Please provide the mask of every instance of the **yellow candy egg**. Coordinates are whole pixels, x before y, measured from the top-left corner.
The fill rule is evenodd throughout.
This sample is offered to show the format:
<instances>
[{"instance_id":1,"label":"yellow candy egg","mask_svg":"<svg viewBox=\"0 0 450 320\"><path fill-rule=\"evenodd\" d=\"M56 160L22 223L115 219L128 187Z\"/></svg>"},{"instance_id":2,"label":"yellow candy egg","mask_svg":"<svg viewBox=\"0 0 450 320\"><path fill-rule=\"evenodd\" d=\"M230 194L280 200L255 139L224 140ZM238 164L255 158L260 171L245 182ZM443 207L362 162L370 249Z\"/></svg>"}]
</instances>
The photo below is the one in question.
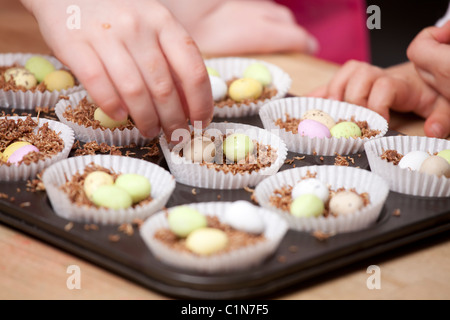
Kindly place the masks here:
<instances>
[{"instance_id":1,"label":"yellow candy egg","mask_svg":"<svg viewBox=\"0 0 450 320\"><path fill-rule=\"evenodd\" d=\"M233 81L230 86L228 93L231 98L235 101L240 102L247 99L257 99L261 96L263 89L262 84L258 81L254 79L248 78L243 78Z\"/></svg>"},{"instance_id":2,"label":"yellow candy egg","mask_svg":"<svg viewBox=\"0 0 450 320\"><path fill-rule=\"evenodd\" d=\"M113 129L122 125L127 125L128 121L128 117L124 119L121 121L117 121L109 117L102 109L98 108L97 108L94 113L94 119L100 122L100 125L106 128Z\"/></svg>"},{"instance_id":3,"label":"yellow candy egg","mask_svg":"<svg viewBox=\"0 0 450 320\"><path fill-rule=\"evenodd\" d=\"M210 255L224 249L228 244L228 238L227 234L223 231L218 229L212 228L201 228L193 231L189 234L186 240L186 247L193 252L199 255Z\"/></svg>"},{"instance_id":4,"label":"yellow candy egg","mask_svg":"<svg viewBox=\"0 0 450 320\"><path fill-rule=\"evenodd\" d=\"M56 91L67 89L72 87L75 85L75 81L73 77L68 71L62 70L56 70L46 75L43 81L45 84L47 88L47 90L51 91L58 90Z\"/></svg>"}]
</instances>

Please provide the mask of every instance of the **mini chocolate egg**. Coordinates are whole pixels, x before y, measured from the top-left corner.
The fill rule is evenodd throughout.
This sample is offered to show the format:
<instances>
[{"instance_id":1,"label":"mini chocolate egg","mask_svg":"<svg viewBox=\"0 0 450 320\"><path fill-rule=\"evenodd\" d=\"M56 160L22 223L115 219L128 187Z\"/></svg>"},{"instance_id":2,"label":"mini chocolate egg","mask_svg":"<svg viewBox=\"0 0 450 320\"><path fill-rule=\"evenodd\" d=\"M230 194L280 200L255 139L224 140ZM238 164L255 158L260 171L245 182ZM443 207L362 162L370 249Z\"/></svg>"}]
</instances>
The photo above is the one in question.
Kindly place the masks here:
<instances>
[{"instance_id":1,"label":"mini chocolate egg","mask_svg":"<svg viewBox=\"0 0 450 320\"><path fill-rule=\"evenodd\" d=\"M228 244L228 237L226 233L219 229L211 228L200 228L190 233L186 240L186 247L193 252L199 255L210 255L222 250L225 249Z\"/></svg>"},{"instance_id":2,"label":"mini chocolate egg","mask_svg":"<svg viewBox=\"0 0 450 320\"><path fill-rule=\"evenodd\" d=\"M330 130L336 124L334 120L329 114L324 111L316 109L312 109L305 112L300 120L304 120L308 119L320 122L321 123L326 126Z\"/></svg>"},{"instance_id":3,"label":"mini chocolate egg","mask_svg":"<svg viewBox=\"0 0 450 320\"><path fill-rule=\"evenodd\" d=\"M308 178L310 179L305 179L296 184L292 190L292 198L295 199L302 195L307 194L314 194L324 202L328 201L329 195L329 190L327 186L320 180L315 178Z\"/></svg>"},{"instance_id":4,"label":"mini chocolate egg","mask_svg":"<svg viewBox=\"0 0 450 320\"><path fill-rule=\"evenodd\" d=\"M9 158L15 151L24 146L31 145L31 143L24 141L16 141L7 146L3 152L3 159L6 163L7 162Z\"/></svg>"},{"instance_id":5,"label":"mini chocolate egg","mask_svg":"<svg viewBox=\"0 0 450 320\"><path fill-rule=\"evenodd\" d=\"M170 230L179 237L183 238L188 236L192 232L197 229L201 228L205 228L207 225L207 221L206 217L196 210L187 206L180 206L171 210L168 216L168 222Z\"/></svg>"},{"instance_id":6,"label":"mini chocolate egg","mask_svg":"<svg viewBox=\"0 0 450 320\"><path fill-rule=\"evenodd\" d=\"M323 214L324 208L324 203L320 198L313 194L303 194L295 199L291 204L290 209L291 214L297 217L317 217Z\"/></svg>"},{"instance_id":7,"label":"mini chocolate egg","mask_svg":"<svg viewBox=\"0 0 450 320\"><path fill-rule=\"evenodd\" d=\"M208 75L218 77L220 78L220 73L215 69L211 67L209 67L207 66L206 68Z\"/></svg>"},{"instance_id":8,"label":"mini chocolate egg","mask_svg":"<svg viewBox=\"0 0 450 320\"><path fill-rule=\"evenodd\" d=\"M437 155L445 159L450 163L450 149L448 149L440 151Z\"/></svg>"},{"instance_id":9,"label":"mini chocolate egg","mask_svg":"<svg viewBox=\"0 0 450 320\"><path fill-rule=\"evenodd\" d=\"M135 174L122 174L115 180L115 185L125 190L131 197L134 204L146 199L150 196L151 192L151 184L147 178L141 175Z\"/></svg>"},{"instance_id":10,"label":"mini chocolate egg","mask_svg":"<svg viewBox=\"0 0 450 320\"><path fill-rule=\"evenodd\" d=\"M249 136L244 134L236 133L227 137L223 143L223 151L227 159L234 162L237 162L245 158L254 151L254 145L252 141Z\"/></svg>"},{"instance_id":11,"label":"mini chocolate egg","mask_svg":"<svg viewBox=\"0 0 450 320\"><path fill-rule=\"evenodd\" d=\"M89 173L86 177L83 186L83 188L85 193L88 198L91 199L93 194L100 186L105 185L113 185L114 181L113 177L109 174L105 172L101 171L96 171Z\"/></svg>"},{"instance_id":12,"label":"mini chocolate egg","mask_svg":"<svg viewBox=\"0 0 450 320\"><path fill-rule=\"evenodd\" d=\"M132 206L132 199L130 195L124 190L114 185L101 185L93 192L91 201L98 206L107 208L112 209L126 209Z\"/></svg>"},{"instance_id":13,"label":"mini chocolate egg","mask_svg":"<svg viewBox=\"0 0 450 320\"><path fill-rule=\"evenodd\" d=\"M228 93L231 99L238 102L249 99L257 99L262 95L263 87L259 81L249 78L242 78L236 80L232 82L229 88Z\"/></svg>"},{"instance_id":14,"label":"mini chocolate egg","mask_svg":"<svg viewBox=\"0 0 450 320\"><path fill-rule=\"evenodd\" d=\"M120 121L117 121L109 117L101 108L97 108L94 113L94 119L100 122L100 125L106 128L113 129L120 126L125 125L127 125L128 121L128 117Z\"/></svg>"},{"instance_id":15,"label":"mini chocolate egg","mask_svg":"<svg viewBox=\"0 0 450 320\"><path fill-rule=\"evenodd\" d=\"M216 76L210 76L212 75L209 76L212 92L214 102L215 101L220 101L224 99L226 97L228 89L226 82L222 79Z\"/></svg>"},{"instance_id":16,"label":"mini chocolate egg","mask_svg":"<svg viewBox=\"0 0 450 320\"><path fill-rule=\"evenodd\" d=\"M246 201L236 201L228 208L223 217L221 221L226 224L237 230L249 233L256 234L261 234L265 230L264 221L258 213L258 208L250 203Z\"/></svg>"},{"instance_id":17,"label":"mini chocolate egg","mask_svg":"<svg viewBox=\"0 0 450 320\"><path fill-rule=\"evenodd\" d=\"M47 74L43 81L45 83L47 90L51 91L58 90L56 91L67 89L72 87L75 85L75 81L73 77L68 71L62 70L56 70L52 72L48 74Z\"/></svg>"},{"instance_id":18,"label":"mini chocolate egg","mask_svg":"<svg viewBox=\"0 0 450 320\"><path fill-rule=\"evenodd\" d=\"M7 161L9 163L18 165L20 161L22 161L25 155L27 155L30 153L34 152L39 153L39 149L36 147L32 145L24 145L12 153L9 157Z\"/></svg>"},{"instance_id":19,"label":"mini chocolate egg","mask_svg":"<svg viewBox=\"0 0 450 320\"><path fill-rule=\"evenodd\" d=\"M39 56L33 56L27 60L25 64L25 68L33 74L36 78L38 82L42 82L47 75L52 72L56 70L54 66L50 61L43 57Z\"/></svg>"},{"instance_id":20,"label":"mini chocolate egg","mask_svg":"<svg viewBox=\"0 0 450 320\"><path fill-rule=\"evenodd\" d=\"M426 152L422 151L411 151L404 155L400 161L399 161L398 165L400 168L407 169L407 168L413 171L415 171L419 170L423 162L431 155Z\"/></svg>"},{"instance_id":21,"label":"mini chocolate egg","mask_svg":"<svg viewBox=\"0 0 450 320\"><path fill-rule=\"evenodd\" d=\"M215 145L209 138L205 137L195 137L191 142L184 147L183 152L184 157L191 160L195 163L202 163L203 161L209 163L213 162L215 157L216 152Z\"/></svg>"},{"instance_id":22,"label":"mini chocolate egg","mask_svg":"<svg viewBox=\"0 0 450 320\"><path fill-rule=\"evenodd\" d=\"M260 63L252 63L244 70L243 75L244 78L250 78L254 79L258 81L264 86L268 86L272 81L272 76L269 70L264 64Z\"/></svg>"},{"instance_id":23,"label":"mini chocolate egg","mask_svg":"<svg viewBox=\"0 0 450 320\"><path fill-rule=\"evenodd\" d=\"M355 123L351 122L341 122L332 127L330 131L332 136L338 138L342 138L342 137L347 139L351 137L355 138L356 137L361 137L362 135L361 130Z\"/></svg>"},{"instance_id":24,"label":"mini chocolate egg","mask_svg":"<svg viewBox=\"0 0 450 320\"><path fill-rule=\"evenodd\" d=\"M361 209L364 205L363 201L361 197L355 193L350 191L341 191L336 193L331 198L329 204L329 209L331 213L338 216L341 215L346 215L351 214Z\"/></svg>"},{"instance_id":25,"label":"mini chocolate egg","mask_svg":"<svg viewBox=\"0 0 450 320\"><path fill-rule=\"evenodd\" d=\"M6 70L4 74L5 81L9 81L12 77L16 86L20 86L24 87L29 90L37 85L37 80L35 76L30 72L24 68L11 68L7 70Z\"/></svg>"},{"instance_id":26,"label":"mini chocolate egg","mask_svg":"<svg viewBox=\"0 0 450 320\"><path fill-rule=\"evenodd\" d=\"M327 126L317 121L308 119L305 119L300 122L298 126L298 133L302 136L306 136L310 138L331 138L331 134L330 131Z\"/></svg>"},{"instance_id":27,"label":"mini chocolate egg","mask_svg":"<svg viewBox=\"0 0 450 320\"><path fill-rule=\"evenodd\" d=\"M450 178L450 163L447 162L447 160L439 156L433 156L430 156L426 159L425 159L420 167L419 172L426 173L426 174L435 175L439 177L443 176L447 178Z\"/></svg>"}]
</instances>

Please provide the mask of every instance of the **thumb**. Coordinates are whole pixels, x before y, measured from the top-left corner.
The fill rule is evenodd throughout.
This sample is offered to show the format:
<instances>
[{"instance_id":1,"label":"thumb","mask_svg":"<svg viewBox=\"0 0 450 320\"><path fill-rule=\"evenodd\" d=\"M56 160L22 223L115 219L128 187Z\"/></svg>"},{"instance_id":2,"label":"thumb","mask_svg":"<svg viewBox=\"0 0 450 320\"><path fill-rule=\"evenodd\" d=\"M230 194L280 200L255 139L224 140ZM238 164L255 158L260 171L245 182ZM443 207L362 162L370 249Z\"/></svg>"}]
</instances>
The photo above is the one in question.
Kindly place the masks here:
<instances>
[{"instance_id":1,"label":"thumb","mask_svg":"<svg viewBox=\"0 0 450 320\"><path fill-rule=\"evenodd\" d=\"M432 111L425 122L424 129L426 135L432 137L440 138L445 139L450 135L450 105L448 101L443 97L439 97L436 102Z\"/></svg>"}]
</instances>

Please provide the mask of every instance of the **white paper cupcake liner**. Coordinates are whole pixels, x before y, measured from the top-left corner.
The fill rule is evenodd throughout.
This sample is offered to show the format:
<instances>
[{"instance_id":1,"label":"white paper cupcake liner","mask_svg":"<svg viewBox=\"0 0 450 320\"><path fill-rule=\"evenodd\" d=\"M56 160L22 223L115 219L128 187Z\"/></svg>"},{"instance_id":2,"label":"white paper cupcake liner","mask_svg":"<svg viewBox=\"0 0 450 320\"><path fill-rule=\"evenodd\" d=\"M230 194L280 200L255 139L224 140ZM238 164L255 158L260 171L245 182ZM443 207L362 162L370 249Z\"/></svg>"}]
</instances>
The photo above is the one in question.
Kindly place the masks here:
<instances>
[{"instance_id":1,"label":"white paper cupcake liner","mask_svg":"<svg viewBox=\"0 0 450 320\"><path fill-rule=\"evenodd\" d=\"M40 118L35 132L45 123L49 123L49 128L58 133L60 133L60 137L64 143L64 147L62 151L56 155L53 156L28 165L23 163L17 166L13 165L9 166L5 165L0 165L0 181L15 181L31 179L43 170L53 164L63 159L67 158L72 148L74 141L74 133L72 129L61 123L56 121ZM20 119L24 120L26 117L9 116L6 118L16 121ZM36 122L38 118L31 118ZM5 119L5 117L1 117L0 119Z\"/></svg>"},{"instance_id":2,"label":"white paper cupcake liner","mask_svg":"<svg viewBox=\"0 0 450 320\"><path fill-rule=\"evenodd\" d=\"M295 97L276 100L268 103L261 108L259 115L265 129L279 135L285 142L289 151L310 155L316 153L323 156L334 156L336 152L341 155L345 155L352 154L363 151L365 142L384 136L388 130L388 123L383 117L369 109L343 102L333 100L317 98ZM370 129L381 130L378 135L369 139L367 138L337 138L333 137L329 138L311 138L290 132L280 128L274 123L278 119L286 120L286 114L293 118L301 118L306 111L313 109L318 109L327 113L336 121L343 119L350 121L353 115L356 121L367 121Z\"/></svg>"},{"instance_id":3,"label":"white paper cupcake liner","mask_svg":"<svg viewBox=\"0 0 450 320\"><path fill-rule=\"evenodd\" d=\"M446 149L450 149L450 141L441 139L413 136L392 136L386 137L367 142L364 146L369 163L372 172L376 173L383 177L389 184L391 190L397 192L410 195L428 197L450 197L450 178L440 177L406 169L403 169L398 166L381 159L382 153L387 150L395 150L405 156L408 152L418 150L428 152L432 154Z\"/></svg>"},{"instance_id":4,"label":"white paper cupcake liner","mask_svg":"<svg viewBox=\"0 0 450 320\"><path fill-rule=\"evenodd\" d=\"M255 190L254 195L261 206L278 213L286 219L290 228L299 231L304 231L308 232L319 231L329 234L334 234L362 230L374 224L379 216L389 192L389 188L387 182L379 176L369 171L361 169L349 167L329 166L305 166L307 167L296 168L283 171L265 180L258 185ZM332 190L336 190L342 187L348 190L354 188L359 194L367 192L371 203L354 213L346 216L311 217L305 218L296 217L285 211L277 208L270 204L270 198L274 193L275 190L288 185L293 186L306 176L308 171L312 173L317 173L316 178L328 185L330 185Z\"/></svg>"},{"instance_id":5,"label":"white paper cupcake liner","mask_svg":"<svg viewBox=\"0 0 450 320\"><path fill-rule=\"evenodd\" d=\"M188 159L179 156L179 152L186 143L181 143L171 149L164 136L160 137L160 145L170 170L178 182L191 186L198 187L216 189L237 189L249 186L254 186L264 179L278 172L279 168L283 165L287 155L287 149L285 143L278 137L260 128L248 125L233 123L212 123L206 128L207 132L223 134L230 133L243 133L249 136L253 140L255 140L264 145L269 145L276 149L277 157L276 161L269 167L264 168L256 172L241 174L226 173L222 171L218 171L213 168L210 169L205 166L195 163Z\"/></svg>"},{"instance_id":6,"label":"white paper cupcake liner","mask_svg":"<svg viewBox=\"0 0 450 320\"><path fill-rule=\"evenodd\" d=\"M42 92L38 91L34 92L28 91L19 91L15 92L11 90L5 91L0 89L0 107L7 108L14 108L28 110L33 110L38 106L44 107L45 106L54 107L58 101L61 95L67 95L83 89L82 85L78 85L66 90L54 91L48 91ZM58 69L64 68L63 64L54 57L53 56L27 53L9 53L5 54L0 54L0 66L7 66L17 64L24 66L28 59L33 56L41 56L47 59Z\"/></svg>"},{"instance_id":7,"label":"white paper cupcake liner","mask_svg":"<svg viewBox=\"0 0 450 320\"><path fill-rule=\"evenodd\" d=\"M214 111L214 116L225 118L229 118L249 116L258 114L259 110L264 103L285 97L290 89L292 81L288 73L277 66L260 60L247 58L233 57L228 57L224 58L205 59L206 66L211 67L218 71L222 79L227 81L233 78L242 78L243 71L252 63L260 63L267 66L272 76L272 84L278 91L276 95L270 99L249 104L235 104L230 107L219 107L215 106Z\"/></svg>"},{"instance_id":8,"label":"white paper cupcake liner","mask_svg":"<svg viewBox=\"0 0 450 320\"><path fill-rule=\"evenodd\" d=\"M245 269L255 266L262 263L266 259L276 250L284 236L288 228L286 222L275 214L262 208L256 208L263 219L266 227L264 233L266 240L262 242L225 253L208 256L200 256L187 252L181 252L172 249L153 237L155 232L162 228L167 229L169 226L167 220L166 212L160 212L149 218L143 225L140 230L141 236L146 244L155 256L163 262L172 266L187 270L209 273L228 272ZM217 216L220 220L224 215L226 211L232 204L231 202L210 202L208 203L197 203L188 205L206 215L213 216Z\"/></svg>"},{"instance_id":9,"label":"white paper cupcake liner","mask_svg":"<svg viewBox=\"0 0 450 320\"><path fill-rule=\"evenodd\" d=\"M143 146L151 140L141 135L141 134L137 128L120 130L118 129L113 130L109 129L103 130L99 128L95 129L91 127L87 127L68 120L63 115L68 105L75 109L78 104L87 94L85 90L69 95L69 100L61 99L57 104L55 108L55 112L59 120L73 129L77 139L83 142L88 142L95 141L98 143L105 143L109 145L120 146L125 146L134 143L138 146Z\"/></svg>"},{"instance_id":10,"label":"white paper cupcake liner","mask_svg":"<svg viewBox=\"0 0 450 320\"><path fill-rule=\"evenodd\" d=\"M59 162L48 168L44 173L42 179L52 206L56 214L68 220L87 223L96 223L104 225L108 225L126 223L130 223L135 219L145 219L165 206L175 187L175 180L169 173L161 167L150 162L143 160L120 156L102 155L86 156L70 158ZM66 193L60 189L61 186L75 174L84 172L85 167L91 163L94 163L120 174L131 173L139 174L148 178L152 186L151 195L153 199L151 202L132 208L116 210L83 206L78 206L71 202Z\"/></svg>"}]
</instances>

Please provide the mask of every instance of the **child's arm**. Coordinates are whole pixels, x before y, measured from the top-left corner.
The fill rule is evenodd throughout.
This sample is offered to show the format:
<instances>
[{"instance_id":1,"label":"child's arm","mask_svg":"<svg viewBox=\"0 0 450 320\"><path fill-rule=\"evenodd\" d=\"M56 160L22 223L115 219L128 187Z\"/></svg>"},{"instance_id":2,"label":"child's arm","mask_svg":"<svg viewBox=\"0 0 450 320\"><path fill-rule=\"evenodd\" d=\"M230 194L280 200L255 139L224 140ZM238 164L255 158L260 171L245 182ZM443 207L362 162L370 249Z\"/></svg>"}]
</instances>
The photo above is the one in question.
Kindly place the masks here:
<instances>
[{"instance_id":1,"label":"child's arm","mask_svg":"<svg viewBox=\"0 0 450 320\"><path fill-rule=\"evenodd\" d=\"M292 13L289 9L270 0L191 0L187 1L173 0L161 0L183 24L198 44L202 52L209 54L218 54L225 55L290 51L302 52L312 54L318 50L318 43L315 38L297 23Z\"/></svg>"},{"instance_id":2,"label":"child's arm","mask_svg":"<svg viewBox=\"0 0 450 320\"><path fill-rule=\"evenodd\" d=\"M424 131L429 136L444 138L450 134L450 105L448 101L425 83L418 75L412 63L406 63L386 69L382 69L362 62L351 61L345 64L337 73L327 86L322 87L309 94L313 96L341 100L367 107L389 120L389 109L401 112L413 112L426 119Z\"/></svg>"},{"instance_id":3,"label":"child's arm","mask_svg":"<svg viewBox=\"0 0 450 320\"><path fill-rule=\"evenodd\" d=\"M31 11L36 18L44 38L54 53L76 76L103 110L113 118L120 119L129 114L139 129L145 136L154 137L162 127L169 137L176 128L187 128L186 118L192 121L203 121L204 126L212 119L213 104L209 80L202 57L196 45L190 36L167 8L155 0L22 0L25 7ZM81 15L81 24L79 29L71 29L66 26L67 19L71 16L66 12L70 5L79 6Z\"/></svg>"}]
</instances>

